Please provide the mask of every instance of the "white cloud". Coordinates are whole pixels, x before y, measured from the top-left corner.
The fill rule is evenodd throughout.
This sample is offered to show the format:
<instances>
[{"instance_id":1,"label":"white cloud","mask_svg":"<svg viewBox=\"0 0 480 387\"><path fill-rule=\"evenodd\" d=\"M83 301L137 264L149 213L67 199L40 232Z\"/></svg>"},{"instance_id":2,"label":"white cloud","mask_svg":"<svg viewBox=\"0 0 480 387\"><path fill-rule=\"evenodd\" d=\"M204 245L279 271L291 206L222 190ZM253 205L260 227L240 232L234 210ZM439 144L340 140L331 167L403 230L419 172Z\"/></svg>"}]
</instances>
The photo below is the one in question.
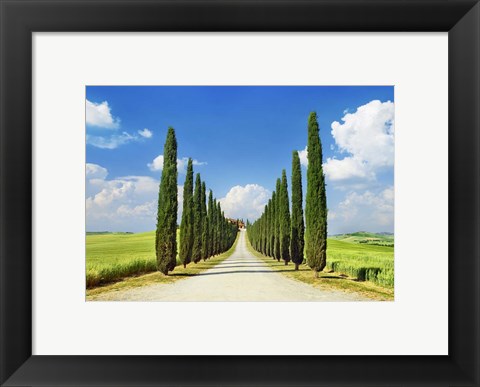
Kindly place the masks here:
<instances>
[{"instance_id":1,"label":"white cloud","mask_svg":"<svg viewBox=\"0 0 480 387\"><path fill-rule=\"evenodd\" d=\"M106 137L87 134L86 139L86 143L93 146L103 149L114 149L121 145L125 144L130 142L139 141L139 137L130 134L126 132L122 132L124 133L111 135Z\"/></svg>"},{"instance_id":2,"label":"white cloud","mask_svg":"<svg viewBox=\"0 0 480 387\"><path fill-rule=\"evenodd\" d=\"M394 191L393 187L388 187L377 193L374 193L368 190L362 193L350 192L346 195L343 201L338 204L337 208L329 212L329 217L331 229L328 233L339 233L359 231L367 231L376 232L387 231L392 232L394 225Z\"/></svg>"},{"instance_id":3,"label":"white cloud","mask_svg":"<svg viewBox=\"0 0 480 387\"><path fill-rule=\"evenodd\" d=\"M151 162L153 163L148 163L147 165L151 171L159 171L163 169L164 156L163 155L159 155ZM184 157L180 159L177 159L177 167L178 173L185 174L186 174L186 171L188 163L188 157ZM193 158L192 163L195 166L207 165L207 162L201 162Z\"/></svg>"},{"instance_id":4,"label":"white cloud","mask_svg":"<svg viewBox=\"0 0 480 387\"><path fill-rule=\"evenodd\" d=\"M264 207L267 203L271 195L271 193L265 188L257 184L248 184L244 186L237 185L231 188L224 198L219 199L222 207L227 217L248 219L252 221L258 218L264 210Z\"/></svg>"},{"instance_id":5,"label":"white cloud","mask_svg":"<svg viewBox=\"0 0 480 387\"><path fill-rule=\"evenodd\" d=\"M147 165L151 171L159 171L163 169L164 156L163 155L159 155L151 162L153 163L148 163Z\"/></svg>"},{"instance_id":6,"label":"white cloud","mask_svg":"<svg viewBox=\"0 0 480 387\"><path fill-rule=\"evenodd\" d=\"M366 179L371 180L375 179L375 174L369 167L367 162L355 157L346 157L341 160L330 158L327 161L324 165L324 171L327 177L334 181L340 180L355 179Z\"/></svg>"},{"instance_id":7,"label":"white cloud","mask_svg":"<svg viewBox=\"0 0 480 387\"><path fill-rule=\"evenodd\" d=\"M147 176L128 176L107 180L106 177L108 173L107 169L95 164L87 164L86 183L86 222L88 231L130 231L135 232L151 230L155 229L159 181ZM178 186L179 218L180 219L183 203L183 186Z\"/></svg>"},{"instance_id":8,"label":"white cloud","mask_svg":"<svg viewBox=\"0 0 480 387\"><path fill-rule=\"evenodd\" d=\"M308 167L308 154L307 145L304 150L302 150L298 151L300 162L302 166Z\"/></svg>"},{"instance_id":9,"label":"white cloud","mask_svg":"<svg viewBox=\"0 0 480 387\"><path fill-rule=\"evenodd\" d=\"M146 128L142 129L144 130L138 130L139 135L145 138L151 138L153 136L153 132Z\"/></svg>"},{"instance_id":10,"label":"white cloud","mask_svg":"<svg viewBox=\"0 0 480 387\"><path fill-rule=\"evenodd\" d=\"M89 179L105 179L108 173L107 169L102 167L99 165L91 163L87 163L86 166L86 178Z\"/></svg>"},{"instance_id":11,"label":"white cloud","mask_svg":"<svg viewBox=\"0 0 480 387\"><path fill-rule=\"evenodd\" d=\"M100 103L97 103L86 100L86 124L92 126L110 129L117 129L120 124L120 118L112 116L110 107L107 101L104 101Z\"/></svg>"},{"instance_id":12,"label":"white cloud","mask_svg":"<svg viewBox=\"0 0 480 387\"><path fill-rule=\"evenodd\" d=\"M393 166L394 160L394 103L389 101L385 102L374 100L365 105L358 107L355 113L347 113L341 118L342 123L335 121L331 124L333 138L340 153L347 154L343 159L328 158L324 165L325 175L332 181L343 181L358 178L375 180L377 172L383 168Z\"/></svg>"}]
</instances>

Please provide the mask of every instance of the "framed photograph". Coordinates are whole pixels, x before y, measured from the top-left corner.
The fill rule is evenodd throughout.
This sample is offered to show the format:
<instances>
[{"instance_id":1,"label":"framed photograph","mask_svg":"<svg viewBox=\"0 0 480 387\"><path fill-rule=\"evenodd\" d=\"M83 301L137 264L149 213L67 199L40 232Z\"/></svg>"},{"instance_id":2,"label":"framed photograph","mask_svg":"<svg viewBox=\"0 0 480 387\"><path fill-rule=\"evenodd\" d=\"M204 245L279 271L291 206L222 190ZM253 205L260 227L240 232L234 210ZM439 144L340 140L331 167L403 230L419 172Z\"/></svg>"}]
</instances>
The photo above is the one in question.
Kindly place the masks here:
<instances>
[{"instance_id":1,"label":"framed photograph","mask_svg":"<svg viewBox=\"0 0 480 387\"><path fill-rule=\"evenodd\" d=\"M479 227L479 53L480 5L475 1L389 1L255 2L85 1L19 1L1 2L1 282L0 384L7 386L36 385L451 385L474 386L479 385Z\"/></svg>"}]
</instances>

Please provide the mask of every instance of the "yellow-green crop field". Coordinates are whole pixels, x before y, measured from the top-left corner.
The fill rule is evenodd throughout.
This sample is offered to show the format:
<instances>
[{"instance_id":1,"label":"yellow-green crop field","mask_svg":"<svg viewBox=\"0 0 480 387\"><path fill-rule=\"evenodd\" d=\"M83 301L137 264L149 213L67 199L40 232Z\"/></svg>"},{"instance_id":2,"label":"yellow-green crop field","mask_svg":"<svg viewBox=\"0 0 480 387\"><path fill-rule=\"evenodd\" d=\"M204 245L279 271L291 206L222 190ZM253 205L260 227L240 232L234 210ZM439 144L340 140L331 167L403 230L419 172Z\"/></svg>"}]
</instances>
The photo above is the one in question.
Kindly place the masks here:
<instances>
[{"instance_id":1,"label":"yellow-green crop field","mask_svg":"<svg viewBox=\"0 0 480 387\"><path fill-rule=\"evenodd\" d=\"M86 287L90 288L100 285L121 280L126 277L143 274L156 271L156 263L154 247L155 231L135 234L118 233L90 234L86 235ZM363 281L370 281L378 285L388 288L393 288L394 282L394 247L365 244L329 238L327 253L327 269L353 277ZM177 231L177 242L179 239L179 231Z\"/></svg>"},{"instance_id":2,"label":"yellow-green crop field","mask_svg":"<svg viewBox=\"0 0 480 387\"><path fill-rule=\"evenodd\" d=\"M392 247L354 243L330 239L327 240L327 268L338 273L343 273L359 280L370 281L378 285L389 288L393 288L394 284L394 248Z\"/></svg>"},{"instance_id":3,"label":"yellow-green crop field","mask_svg":"<svg viewBox=\"0 0 480 387\"><path fill-rule=\"evenodd\" d=\"M156 262L154 245L155 235L155 231L133 234L121 233L87 234L86 239L86 286L89 288L103 284L120 280L125 277L134 275L138 275L154 271L156 270ZM177 242L179 239L179 232L177 229Z\"/></svg>"}]
</instances>

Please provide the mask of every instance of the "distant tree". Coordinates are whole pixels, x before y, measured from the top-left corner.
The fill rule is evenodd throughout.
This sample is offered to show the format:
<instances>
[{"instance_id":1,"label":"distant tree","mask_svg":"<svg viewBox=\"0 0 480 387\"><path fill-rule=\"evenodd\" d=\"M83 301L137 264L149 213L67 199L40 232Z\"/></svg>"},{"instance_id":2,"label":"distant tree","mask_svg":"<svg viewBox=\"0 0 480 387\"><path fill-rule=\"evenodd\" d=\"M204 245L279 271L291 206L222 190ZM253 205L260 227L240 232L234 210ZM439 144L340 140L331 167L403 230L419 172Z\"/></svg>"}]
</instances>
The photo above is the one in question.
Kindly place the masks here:
<instances>
[{"instance_id":1,"label":"distant tree","mask_svg":"<svg viewBox=\"0 0 480 387\"><path fill-rule=\"evenodd\" d=\"M193 205L194 212L193 245L192 255L192 259L194 263L198 263L201 259L202 249L202 220L201 189L201 180L200 175L198 172L196 175L193 203L194 201L194 207Z\"/></svg>"},{"instance_id":2,"label":"distant tree","mask_svg":"<svg viewBox=\"0 0 480 387\"><path fill-rule=\"evenodd\" d=\"M183 189L183 209L180 230L180 247L179 258L185 268L190 261L191 263L192 257L194 230L193 231L194 224L194 215L193 208L194 204L193 197L193 165L191 157L188 161L186 177Z\"/></svg>"},{"instance_id":3,"label":"distant tree","mask_svg":"<svg viewBox=\"0 0 480 387\"><path fill-rule=\"evenodd\" d=\"M279 177L276 182L276 201L275 205L276 209L275 224L275 237L274 256L279 262L281 258L281 245L280 247L281 241L280 221L281 213L281 181Z\"/></svg>"},{"instance_id":4,"label":"distant tree","mask_svg":"<svg viewBox=\"0 0 480 387\"><path fill-rule=\"evenodd\" d=\"M177 246L176 241L178 201L177 196L177 143L174 129L169 127L166 140L164 147L164 157L158 197L157 217L155 246L157 263L157 267L159 271L166 275L176 267L176 260Z\"/></svg>"},{"instance_id":5,"label":"distant tree","mask_svg":"<svg viewBox=\"0 0 480 387\"><path fill-rule=\"evenodd\" d=\"M308 155L307 182L306 205L305 211L306 219L306 242L305 249L307 262L314 272L316 278L318 276L318 272L322 271L326 265L327 237L327 211L326 202L325 179L322 166L323 160L322 147L319 135L319 129L316 112L312 112L309 117L308 124L308 139L307 143Z\"/></svg>"},{"instance_id":6,"label":"distant tree","mask_svg":"<svg viewBox=\"0 0 480 387\"><path fill-rule=\"evenodd\" d=\"M290 218L289 204L288 191L288 187L286 173L284 168L282 171L282 178L280 194L280 237L280 245L281 257L287 266L290 259L290 255L289 251L290 247L290 235L291 231Z\"/></svg>"},{"instance_id":7,"label":"distant tree","mask_svg":"<svg viewBox=\"0 0 480 387\"><path fill-rule=\"evenodd\" d=\"M291 180L292 188L292 195L291 199L292 203L291 224L290 245L290 256L295 265L295 270L298 270L299 265L303 262L304 256L304 231L303 202L302 181L300 159L297 151L293 151L292 158L292 176Z\"/></svg>"},{"instance_id":8,"label":"distant tree","mask_svg":"<svg viewBox=\"0 0 480 387\"><path fill-rule=\"evenodd\" d=\"M261 217L261 250L262 254L266 255L267 247L267 214L268 208L266 204L264 207L264 211Z\"/></svg>"},{"instance_id":9,"label":"distant tree","mask_svg":"<svg viewBox=\"0 0 480 387\"><path fill-rule=\"evenodd\" d=\"M207 212L206 195L206 185L203 180L201 188L201 208L202 230L202 243L201 256L205 261L208 257L208 244L209 234L208 236L209 229Z\"/></svg>"}]
</instances>

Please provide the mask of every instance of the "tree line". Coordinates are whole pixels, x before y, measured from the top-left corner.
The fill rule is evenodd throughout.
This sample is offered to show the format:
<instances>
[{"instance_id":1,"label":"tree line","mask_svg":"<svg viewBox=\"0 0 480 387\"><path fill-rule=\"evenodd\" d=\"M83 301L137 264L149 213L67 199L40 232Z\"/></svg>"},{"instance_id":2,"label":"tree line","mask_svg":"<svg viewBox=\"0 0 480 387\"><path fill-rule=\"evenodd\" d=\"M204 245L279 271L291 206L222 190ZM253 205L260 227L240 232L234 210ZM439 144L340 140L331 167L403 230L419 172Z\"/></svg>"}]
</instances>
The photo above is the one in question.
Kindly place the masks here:
<instances>
[{"instance_id":1,"label":"tree line","mask_svg":"<svg viewBox=\"0 0 480 387\"><path fill-rule=\"evenodd\" d=\"M319 129L316 112L312 112L309 116L308 123L308 136L307 145L308 153L307 186L305 209L305 215L303 209L303 195L301 165L298 151L292 151L291 198L291 213L288 192L288 183L285 169L283 168L281 178L276 179L276 187L261 216L253 223L247 222L248 238L253 248L263 254L285 262L286 266L291 260L295 265L297 271L304 258L314 272L315 278L323 270L326 264L327 234L327 209L325 183L325 178L322 165L323 161L322 147L319 135Z\"/></svg>"},{"instance_id":2,"label":"tree line","mask_svg":"<svg viewBox=\"0 0 480 387\"><path fill-rule=\"evenodd\" d=\"M183 193L183 207L182 218L180 228L180 247L179 258L185 268L188 263L192 262L196 263L203 259L205 260L210 257L221 253L229 249L235 240L238 229L236 223L232 224L226 219L222 210L220 202L213 198L213 193L209 189L208 202L208 207L207 209L206 190L206 183L201 181L201 177L199 173L196 174L195 183L195 188L193 185L193 163L191 157L188 161L186 178Z\"/></svg>"},{"instance_id":3,"label":"tree line","mask_svg":"<svg viewBox=\"0 0 480 387\"><path fill-rule=\"evenodd\" d=\"M196 174L195 187L193 181L193 161L189 159L187 167L187 172L183 190L183 209L180 227L180 240L179 259L185 268L190 262L198 263L201 259L205 260L210 257L221 253L229 249L234 242L238 231L236 224L232 224L225 217L219 202L214 198L211 189L209 192L207 208L206 186L199 173ZM166 275L175 268L177 261L177 219L178 203L177 180L178 175L177 168L177 143L174 129L169 127L164 148L164 155L163 166L159 189L157 213L157 220L155 246L158 270Z\"/></svg>"}]
</instances>

